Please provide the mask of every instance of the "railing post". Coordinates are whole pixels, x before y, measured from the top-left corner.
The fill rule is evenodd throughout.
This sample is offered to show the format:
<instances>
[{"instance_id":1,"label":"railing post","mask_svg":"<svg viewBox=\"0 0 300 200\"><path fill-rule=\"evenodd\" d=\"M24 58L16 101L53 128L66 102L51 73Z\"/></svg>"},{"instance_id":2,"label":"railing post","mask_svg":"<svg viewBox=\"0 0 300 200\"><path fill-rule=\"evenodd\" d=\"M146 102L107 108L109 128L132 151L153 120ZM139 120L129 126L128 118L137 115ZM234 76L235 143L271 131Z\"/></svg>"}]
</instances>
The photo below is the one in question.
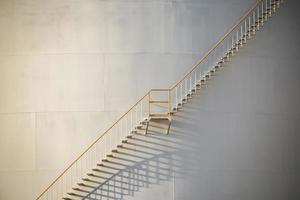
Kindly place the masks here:
<instances>
[{"instance_id":1,"label":"railing post","mask_svg":"<svg viewBox=\"0 0 300 200\"><path fill-rule=\"evenodd\" d=\"M105 150L104 151L105 157L106 159L107 146L107 135L104 136L105 146ZM88 164L88 163L87 162L87 164Z\"/></svg>"},{"instance_id":2,"label":"railing post","mask_svg":"<svg viewBox=\"0 0 300 200\"><path fill-rule=\"evenodd\" d=\"M234 38L235 37L231 36L231 50L232 56L234 53Z\"/></svg>"},{"instance_id":3,"label":"railing post","mask_svg":"<svg viewBox=\"0 0 300 200\"><path fill-rule=\"evenodd\" d=\"M187 98L187 78L185 81L185 98Z\"/></svg>"},{"instance_id":4,"label":"railing post","mask_svg":"<svg viewBox=\"0 0 300 200\"><path fill-rule=\"evenodd\" d=\"M261 29L260 28L260 22L259 15L260 17L259 12L260 8L258 4L257 9L257 30Z\"/></svg>"},{"instance_id":5,"label":"railing post","mask_svg":"<svg viewBox=\"0 0 300 200\"><path fill-rule=\"evenodd\" d=\"M181 103L181 107L183 103L183 81L181 84L181 91L180 93L181 99L180 98Z\"/></svg>"},{"instance_id":6,"label":"railing post","mask_svg":"<svg viewBox=\"0 0 300 200\"><path fill-rule=\"evenodd\" d=\"M128 132L128 118L126 115L123 119L123 120L125 124L125 125L124 135L125 137ZM110 135L112 135L111 133ZM111 146L111 145L110 144L110 146Z\"/></svg>"},{"instance_id":7,"label":"railing post","mask_svg":"<svg viewBox=\"0 0 300 200\"><path fill-rule=\"evenodd\" d=\"M245 35L244 33L245 41L249 38L248 37L247 29L248 31L247 26L247 20L245 19L244 23L244 27Z\"/></svg>"},{"instance_id":8,"label":"railing post","mask_svg":"<svg viewBox=\"0 0 300 200\"><path fill-rule=\"evenodd\" d=\"M270 4L269 11L270 9L269 16L271 17L273 11L272 0L270 0Z\"/></svg>"},{"instance_id":9,"label":"railing post","mask_svg":"<svg viewBox=\"0 0 300 200\"><path fill-rule=\"evenodd\" d=\"M238 30L237 29L236 36L236 50L240 49L239 48L238 39L239 41L238 37L239 38Z\"/></svg>"},{"instance_id":10,"label":"railing post","mask_svg":"<svg viewBox=\"0 0 300 200\"><path fill-rule=\"evenodd\" d=\"M120 133L119 133L121 140L122 138L122 136L123 124L121 120L120 125Z\"/></svg>"},{"instance_id":11,"label":"railing post","mask_svg":"<svg viewBox=\"0 0 300 200\"><path fill-rule=\"evenodd\" d=\"M195 92L197 89L197 85L196 87L197 83L197 70L195 70L195 84L194 82Z\"/></svg>"},{"instance_id":12,"label":"railing post","mask_svg":"<svg viewBox=\"0 0 300 200\"><path fill-rule=\"evenodd\" d=\"M148 96L148 117L150 117L151 111L150 101L151 97L151 91L149 91Z\"/></svg>"},{"instance_id":13,"label":"railing post","mask_svg":"<svg viewBox=\"0 0 300 200\"><path fill-rule=\"evenodd\" d=\"M254 35L256 31L256 26L255 22L256 24L255 19L255 12L253 12L253 26L252 24L253 30Z\"/></svg>"},{"instance_id":14,"label":"railing post","mask_svg":"<svg viewBox=\"0 0 300 200\"><path fill-rule=\"evenodd\" d=\"M171 115L171 99L170 90L168 90L168 110L169 118Z\"/></svg>"},{"instance_id":15,"label":"railing post","mask_svg":"<svg viewBox=\"0 0 300 200\"><path fill-rule=\"evenodd\" d=\"M175 90L175 107L174 107L176 110L177 112L178 106L178 99L177 92L178 88L176 85Z\"/></svg>"},{"instance_id":16,"label":"railing post","mask_svg":"<svg viewBox=\"0 0 300 200\"><path fill-rule=\"evenodd\" d=\"M265 16L265 20L269 19L268 18L268 0L266 0L265 10L264 14Z\"/></svg>"},{"instance_id":17,"label":"railing post","mask_svg":"<svg viewBox=\"0 0 300 200\"><path fill-rule=\"evenodd\" d=\"M130 115L131 119L130 124L130 129L132 129L133 125L133 116L131 115L133 115L131 111Z\"/></svg>"},{"instance_id":18,"label":"railing post","mask_svg":"<svg viewBox=\"0 0 300 200\"><path fill-rule=\"evenodd\" d=\"M263 26L264 22L264 15L263 14L264 10L263 12L264 8L264 1L262 1L261 4L261 18L260 16L261 20L261 26Z\"/></svg>"},{"instance_id":19,"label":"railing post","mask_svg":"<svg viewBox=\"0 0 300 200\"><path fill-rule=\"evenodd\" d=\"M251 37L251 31L252 33L251 28L251 17L249 14L248 19L248 34L249 40Z\"/></svg>"},{"instance_id":20,"label":"railing post","mask_svg":"<svg viewBox=\"0 0 300 200\"><path fill-rule=\"evenodd\" d=\"M190 96L192 93L192 88L193 90L192 83L192 76L190 76Z\"/></svg>"},{"instance_id":21,"label":"railing post","mask_svg":"<svg viewBox=\"0 0 300 200\"><path fill-rule=\"evenodd\" d=\"M141 100L140 105L141 112L140 115L140 120L144 119L143 118L143 105Z\"/></svg>"},{"instance_id":22,"label":"railing post","mask_svg":"<svg viewBox=\"0 0 300 200\"><path fill-rule=\"evenodd\" d=\"M240 35L241 35L240 39L241 47L243 47L243 34L242 25L241 27L241 31Z\"/></svg>"}]
</instances>

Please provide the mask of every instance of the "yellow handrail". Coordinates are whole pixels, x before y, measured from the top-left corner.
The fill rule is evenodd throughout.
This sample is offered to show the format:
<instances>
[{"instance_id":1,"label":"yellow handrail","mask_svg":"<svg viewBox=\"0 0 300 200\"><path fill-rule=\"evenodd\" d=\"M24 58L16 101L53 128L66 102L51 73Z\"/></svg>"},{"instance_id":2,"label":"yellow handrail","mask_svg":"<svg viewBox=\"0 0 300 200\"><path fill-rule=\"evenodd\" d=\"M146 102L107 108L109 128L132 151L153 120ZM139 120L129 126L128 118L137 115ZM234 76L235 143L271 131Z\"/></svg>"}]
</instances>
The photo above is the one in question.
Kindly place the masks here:
<instances>
[{"instance_id":1,"label":"yellow handrail","mask_svg":"<svg viewBox=\"0 0 300 200\"><path fill-rule=\"evenodd\" d=\"M35 199L38 200L56 183L73 165L87 152L106 134L119 122L139 103L140 103L147 95L150 100L150 95L151 91L166 91L170 92L172 90L183 81L186 77L192 73L195 68L199 65L209 56L211 52L219 46L224 40L237 26L241 24L241 23L257 6L262 0L257 0L255 4L242 16L232 28L228 30L212 48L199 60L196 63L187 74L182 77L179 81L170 88L163 88L161 89L157 88L149 90L146 94L139 99L134 105L117 120L101 135L97 138L70 164L68 166L53 182ZM169 108L170 106L170 94L169 95ZM149 111L150 113L150 109L149 107Z\"/></svg>"},{"instance_id":2,"label":"yellow handrail","mask_svg":"<svg viewBox=\"0 0 300 200\"><path fill-rule=\"evenodd\" d=\"M68 166L51 184L36 198L36 200L40 199L50 188L52 186L70 169L86 152L90 150L93 146L94 145L107 133L120 121L130 112L133 108L147 96L150 94L151 90L149 90L146 94L139 99L129 110L125 113L112 125L101 135L97 138L87 147L85 151L84 151L72 162Z\"/></svg>"},{"instance_id":3,"label":"yellow handrail","mask_svg":"<svg viewBox=\"0 0 300 200\"><path fill-rule=\"evenodd\" d=\"M262 0L257 0L255 4L240 18L232 28L227 31L211 49L199 60L196 63L179 81L170 88L172 90L177 86L189 75L193 72L195 68L201 64L210 54L213 50L214 50L224 41L227 36L233 32L236 27L240 25L243 20L253 11Z\"/></svg>"}]
</instances>

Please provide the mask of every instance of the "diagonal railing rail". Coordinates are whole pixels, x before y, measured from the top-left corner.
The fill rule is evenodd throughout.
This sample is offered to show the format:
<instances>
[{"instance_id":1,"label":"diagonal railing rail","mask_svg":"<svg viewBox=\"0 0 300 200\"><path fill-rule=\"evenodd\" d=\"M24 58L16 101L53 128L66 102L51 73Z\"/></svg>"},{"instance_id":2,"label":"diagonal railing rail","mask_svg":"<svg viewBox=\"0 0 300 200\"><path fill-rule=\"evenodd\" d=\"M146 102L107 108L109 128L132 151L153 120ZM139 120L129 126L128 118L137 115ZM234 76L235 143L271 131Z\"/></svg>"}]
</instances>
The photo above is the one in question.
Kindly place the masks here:
<instances>
[{"instance_id":1,"label":"diagonal railing rail","mask_svg":"<svg viewBox=\"0 0 300 200\"><path fill-rule=\"evenodd\" d=\"M259 30L266 20L271 17L272 13L279 7L283 0L257 0L251 8L237 21L235 25L226 32L219 40L216 44L212 46L209 50L179 81L170 88L171 94L172 103L172 107L176 109L182 105L196 89L199 81L204 80L210 76L211 72L220 67L229 57L233 55L235 50L243 46L246 42L255 32Z\"/></svg>"},{"instance_id":2,"label":"diagonal railing rail","mask_svg":"<svg viewBox=\"0 0 300 200\"><path fill-rule=\"evenodd\" d=\"M153 89L149 91L142 97L125 113L103 133L99 136L72 162L68 166L35 200L46 199L44 200L57 199L61 199L67 192L71 190L72 186L80 181L82 177L98 163L101 159L105 159L107 155L111 153L114 148L130 133L134 133L135 128L141 124L139 123L157 111L150 106L154 103L161 104L167 104L164 108L164 114L169 116L184 104L188 99L205 80L230 57L240 48L245 44L247 40L255 33L279 6L284 0L257 0L251 8L237 21L235 25L226 32L219 40L178 82L171 87L166 89ZM157 100L153 98L155 92L163 92L167 98Z\"/></svg>"}]
</instances>

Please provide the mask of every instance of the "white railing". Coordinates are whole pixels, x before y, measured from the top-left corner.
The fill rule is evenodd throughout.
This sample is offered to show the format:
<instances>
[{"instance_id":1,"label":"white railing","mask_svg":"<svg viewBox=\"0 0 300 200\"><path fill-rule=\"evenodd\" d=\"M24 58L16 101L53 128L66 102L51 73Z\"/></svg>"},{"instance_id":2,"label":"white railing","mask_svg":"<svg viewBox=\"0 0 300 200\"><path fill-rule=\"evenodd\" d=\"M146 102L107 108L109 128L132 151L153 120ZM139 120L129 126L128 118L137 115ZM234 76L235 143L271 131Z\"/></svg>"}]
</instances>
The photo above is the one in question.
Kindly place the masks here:
<instances>
[{"instance_id":1,"label":"white railing","mask_svg":"<svg viewBox=\"0 0 300 200\"><path fill-rule=\"evenodd\" d=\"M182 79L169 89L153 89L148 92L138 101L122 116L108 129L102 134L80 155L46 188L42 194L37 197L37 200L45 200L60 199L69 192L75 184L81 182L83 177L104 158L108 155L134 130L140 123L151 115L159 113L170 117L172 112L176 112L196 90L200 86L202 82L206 80L215 69L221 67L222 63L234 54L263 24L272 14L282 1L268 0L258 0L218 42L203 56ZM159 106L155 108L155 104L164 104L164 106ZM157 96L157 93L164 93Z\"/></svg>"},{"instance_id":2,"label":"white railing","mask_svg":"<svg viewBox=\"0 0 300 200\"><path fill-rule=\"evenodd\" d=\"M148 116L148 97L150 93L145 94L140 100L119 119L107 130L90 145L77 159L73 161L37 199L43 199L47 200L54 199L61 199L65 194L71 190L75 183L81 182L81 178L85 176L87 172L97 165L101 160L106 158L106 155L110 154L113 149L128 135L141 120Z\"/></svg>"},{"instance_id":3,"label":"white railing","mask_svg":"<svg viewBox=\"0 0 300 200\"><path fill-rule=\"evenodd\" d=\"M83 177L85 177L87 172L97 165L101 160L106 158L107 155L111 154L112 150L116 148L119 143L123 140L139 126L140 122L148 118L152 113L157 114L158 112L162 112L160 107L151 106L152 103L163 103L167 102L167 106L163 108L164 114L169 113L169 99L160 99L165 98L164 95L157 95L158 92L168 91L170 89L152 89L147 93L137 102L122 116L108 129L91 144L87 149L64 170L49 186L37 199L49 200L52 199L61 199L68 192L70 192L74 184L81 182ZM155 100L152 98L159 98L159 100Z\"/></svg>"},{"instance_id":4,"label":"white railing","mask_svg":"<svg viewBox=\"0 0 300 200\"><path fill-rule=\"evenodd\" d=\"M224 62L235 53L236 49L241 48L246 42L263 24L279 6L283 1L281 0L258 0L247 12L243 17L241 17L238 21L216 44L205 54L203 58L199 60L185 76L173 86L171 87L171 91L172 107L176 110L189 98L191 94L195 92L198 86L210 76L213 71L222 66L223 61Z\"/></svg>"}]
</instances>

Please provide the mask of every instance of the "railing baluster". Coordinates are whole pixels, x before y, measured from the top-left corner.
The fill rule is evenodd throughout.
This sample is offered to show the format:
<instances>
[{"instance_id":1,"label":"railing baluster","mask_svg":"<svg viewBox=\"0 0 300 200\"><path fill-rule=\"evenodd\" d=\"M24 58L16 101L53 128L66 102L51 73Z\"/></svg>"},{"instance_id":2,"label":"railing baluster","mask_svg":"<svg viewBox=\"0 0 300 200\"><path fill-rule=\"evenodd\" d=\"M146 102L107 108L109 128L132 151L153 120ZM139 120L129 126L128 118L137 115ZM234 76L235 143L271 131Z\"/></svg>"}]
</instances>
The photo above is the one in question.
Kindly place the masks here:
<instances>
[{"instance_id":1,"label":"railing baluster","mask_svg":"<svg viewBox=\"0 0 300 200\"><path fill-rule=\"evenodd\" d=\"M260 24L259 15L260 17L259 12L260 8L258 5L257 10L257 24L258 22L257 26L257 30L261 29L260 28Z\"/></svg>"},{"instance_id":2,"label":"railing baluster","mask_svg":"<svg viewBox=\"0 0 300 200\"><path fill-rule=\"evenodd\" d=\"M243 44L243 34L242 25L241 27L241 31L240 29L241 33L240 32L241 35L240 40L241 46L242 48Z\"/></svg>"},{"instance_id":3,"label":"railing baluster","mask_svg":"<svg viewBox=\"0 0 300 200\"><path fill-rule=\"evenodd\" d=\"M190 83L189 93L191 94L192 90L192 78L191 75L189 79L191 80L189 81Z\"/></svg>"},{"instance_id":4,"label":"railing baluster","mask_svg":"<svg viewBox=\"0 0 300 200\"><path fill-rule=\"evenodd\" d=\"M177 94L178 90L177 92L178 88L177 86L175 89L175 108L177 111L178 105L178 99Z\"/></svg>"},{"instance_id":5,"label":"railing baluster","mask_svg":"<svg viewBox=\"0 0 300 200\"><path fill-rule=\"evenodd\" d=\"M141 102L140 107L141 110L140 111L141 113L139 122L141 119L142 121L143 115L142 116L143 109L143 104Z\"/></svg>"},{"instance_id":6,"label":"railing baluster","mask_svg":"<svg viewBox=\"0 0 300 200\"><path fill-rule=\"evenodd\" d=\"M266 10L265 13L266 13L265 18L267 21L268 17L268 0L266 0L266 4L265 9Z\"/></svg>"},{"instance_id":7,"label":"railing baluster","mask_svg":"<svg viewBox=\"0 0 300 200\"><path fill-rule=\"evenodd\" d=\"M180 98L181 104L182 106L183 101L182 103L183 95L183 83L179 84L181 85L181 89L179 90L181 90L180 92L180 96L181 100Z\"/></svg>"},{"instance_id":8,"label":"railing baluster","mask_svg":"<svg viewBox=\"0 0 300 200\"><path fill-rule=\"evenodd\" d=\"M232 53L233 55L234 42L234 38L235 37L231 36L231 47Z\"/></svg>"},{"instance_id":9,"label":"railing baluster","mask_svg":"<svg viewBox=\"0 0 300 200\"><path fill-rule=\"evenodd\" d=\"M188 85L187 82L187 78L185 81L185 99L187 96L187 92L188 88L187 90Z\"/></svg>"},{"instance_id":10,"label":"railing baluster","mask_svg":"<svg viewBox=\"0 0 300 200\"><path fill-rule=\"evenodd\" d=\"M197 70L195 70L195 71L194 75L195 73L194 82L194 87L196 92L197 88Z\"/></svg>"},{"instance_id":11,"label":"railing baluster","mask_svg":"<svg viewBox=\"0 0 300 200\"><path fill-rule=\"evenodd\" d=\"M247 24L247 20L244 20L244 27L245 35L244 33L246 40L248 38L247 31L248 31Z\"/></svg>"},{"instance_id":12,"label":"railing baluster","mask_svg":"<svg viewBox=\"0 0 300 200\"><path fill-rule=\"evenodd\" d=\"M272 4L272 0L270 0L270 4L269 11L270 9L269 16L271 17L273 10Z\"/></svg>"},{"instance_id":13,"label":"railing baluster","mask_svg":"<svg viewBox=\"0 0 300 200\"><path fill-rule=\"evenodd\" d=\"M133 115L131 111L130 114L131 119L130 124L130 132L133 126Z\"/></svg>"},{"instance_id":14,"label":"railing baluster","mask_svg":"<svg viewBox=\"0 0 300 200\"><path fill-rule=\"evenodd\" d=\"M236 32L236 48L238 51L239 47L238 42L239 38L239 34L237 30Z\"/></svg>"},{"instance_id":15,"label":"railing baluster","mask_svg":"<svg viewBox=\"0 0 300 200\"><path fill-rule=\"evenodd\" d=\"M255 22L256 24L255 19L255 12L253 12L253 26L252 24L253 29L253 33L257 32L256 31L256 26Z\"/></svg>"}]
</instances>

